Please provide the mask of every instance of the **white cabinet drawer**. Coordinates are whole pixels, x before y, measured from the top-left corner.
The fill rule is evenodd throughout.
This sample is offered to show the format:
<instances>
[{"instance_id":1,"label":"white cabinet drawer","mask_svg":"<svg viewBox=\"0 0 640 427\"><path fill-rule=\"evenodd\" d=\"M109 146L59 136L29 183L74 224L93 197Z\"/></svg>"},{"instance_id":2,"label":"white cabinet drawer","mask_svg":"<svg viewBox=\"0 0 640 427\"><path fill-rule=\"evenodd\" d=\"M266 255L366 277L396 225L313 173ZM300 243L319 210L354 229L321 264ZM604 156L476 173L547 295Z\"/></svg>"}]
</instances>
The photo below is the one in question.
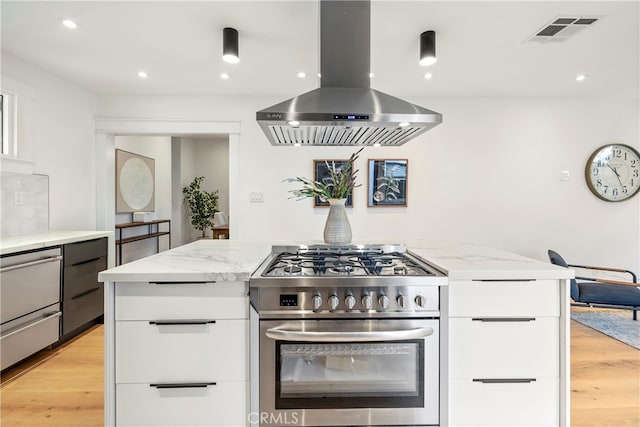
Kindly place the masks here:
<instances>
[{"instance_id":1,"label":"white cabinet drawer","mask_svg":"<svg viewBox=\"0 0 640 427\"><path fill-rule=\"evenodd\" d=\"M530 281L455 281L449 282L449 316L457 317L466 316L497 316L510 317L533 316L560 316L560 283L556 280L534 280Z\"/></svg>"},{"instance_id":2,"label":"white cabinet drawer","mask_svg":"<svg viewBox=\"0 0 640 427\"><path fill-rule=\"evenodd\" d=\"M208 318L214 313L217 319L227 319L248 318L249 302L245 282L217 283L116 283L115 292L115 320L198 319Z\"/></svg>"},{"instance_id":3,"label":"white cabinet drawer","mask_svg":"<svg viewBox=\"0 0 640 427\"><path fill-rule=\"evenodd\" d=\"M450 382L450 398L449 425L453 427L472 426L533 426L538 427L559 425L559 393L558 380L549 378L539 378L535 381L518 383L498 383L474 381L470 379L455 379Z\"/></svg>"},{"instance_id":4,"label":"white cabinet drawer","mask_svg":"<svg viewBox=\"0 0 640 427\"><path fill-rule=\"evenodd\" d=\"M196 324L174 324L170 322L130 321L116 321L116 383L166 382L246 380L248 376L248 320L239 320L215 320L215 323L203 323L208 320L198 320Z\"/></svg>"},{"instance_id":5,"label":"white cabinet drawer","mask_svg":"<svg viewBox=\"0 0 640 427\"><path fill-rule=\"evenodd\" d=\"M161 388L153 387L148 384L117 384L116 389L116 427L151 426L155 427L164 426L176 427L181 426L221 426L225 427L246 426L248 402L247 382L239 381L237 382L219 382L214 385L190 388Z\"/></svg>"},{"instance_id":6,"label":"white cabinet drawer","mask_svg":"<svg viewBox=\"0 0 640 427\"><path fill-rule=\"evenodd\" d=\"M449 358L450 378L478 377L500 378L505 377L559 377L559 317L515 318L492 318L449 318L450 345Z\"/></svg>"}]
</instances>

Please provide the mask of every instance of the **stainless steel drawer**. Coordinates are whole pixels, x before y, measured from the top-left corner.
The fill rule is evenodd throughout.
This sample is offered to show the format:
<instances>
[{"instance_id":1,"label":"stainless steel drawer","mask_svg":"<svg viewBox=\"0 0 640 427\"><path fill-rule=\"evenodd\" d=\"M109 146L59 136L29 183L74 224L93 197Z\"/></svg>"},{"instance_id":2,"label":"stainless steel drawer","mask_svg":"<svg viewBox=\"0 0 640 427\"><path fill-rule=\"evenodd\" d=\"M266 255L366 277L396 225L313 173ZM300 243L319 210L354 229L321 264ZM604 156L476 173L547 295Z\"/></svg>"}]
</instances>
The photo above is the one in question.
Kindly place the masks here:
<instances>
[{"instance_id":1,"label":"stainless steel drawer","mask_svg":"<svg viewBox=\"0 0 640 427\"><path fill-rule=\"evenodd\" d=\"M33 312L60 301L60 280L61 272L60 268L61 252L59 248L55 248L4 257L0 259L0 323L4 323Z\"/></svg>"},{"instance_id":2,"label":"stainless steel drawer","mask_svg":"<svg viewBox=\"0 0 640 427\"><path fill-rule=\"evenodd\" d=\"M58 340L59 330L59 321L61 314L59 304L55 304L30 314L6 323L2 325L0 337L0 369L4 369L18 362L36 352L54 343Z\"/></svg>"}]
</instances>

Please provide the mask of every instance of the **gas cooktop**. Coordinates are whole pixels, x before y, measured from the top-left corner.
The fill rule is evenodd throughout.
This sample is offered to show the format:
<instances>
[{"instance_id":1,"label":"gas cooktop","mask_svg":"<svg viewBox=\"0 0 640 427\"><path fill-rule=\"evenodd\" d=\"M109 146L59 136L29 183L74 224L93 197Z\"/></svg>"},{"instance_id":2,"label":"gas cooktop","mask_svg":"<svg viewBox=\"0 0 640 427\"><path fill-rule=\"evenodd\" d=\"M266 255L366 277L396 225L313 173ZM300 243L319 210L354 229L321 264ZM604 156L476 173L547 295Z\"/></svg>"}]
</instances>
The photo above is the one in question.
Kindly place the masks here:
<instances>
[{"instance_id":1,"label":"gas cooktop","mask_svg":"<svg viewBox=\"0 0 640 427\"><path fill-rule=\"evenodd\" d=\"M298 247L292 251L287 247L281 252L276 252L271 262L260 275L263 277L282 277L311 276L318 277L371 276L435 276L436 272L406 253L403 247L337 247L314 246L310 247Z\"/></svg>"}]
</instances>

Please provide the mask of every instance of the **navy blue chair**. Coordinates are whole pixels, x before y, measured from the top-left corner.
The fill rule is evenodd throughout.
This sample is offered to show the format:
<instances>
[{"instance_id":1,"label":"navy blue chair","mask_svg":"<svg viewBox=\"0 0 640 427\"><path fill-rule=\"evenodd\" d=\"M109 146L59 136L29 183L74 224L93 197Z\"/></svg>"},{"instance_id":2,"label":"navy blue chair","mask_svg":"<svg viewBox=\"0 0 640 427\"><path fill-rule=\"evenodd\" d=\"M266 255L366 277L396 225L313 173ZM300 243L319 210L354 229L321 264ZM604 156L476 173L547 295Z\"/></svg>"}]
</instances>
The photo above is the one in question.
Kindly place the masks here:
<instances>
[{"instance_id":1,"label":"navy blue chair","mask_svg":"<svg viewBox=\"0 0 640 427\"><path fill-rule=\"evenodd\" d=\"M570 291L571 297L575 302L570 305L620 309L628 309L633 311L633 320L637 320L637 311L640 310L640 284L638 284L636 275L632 271L605 267L598 267L581 265L569 264L556 252L552 250L548 250L548 255L552 264L568 268L579 268L593 270L610 271L629 274L633 278L631 282L604 279L600 278L578 277L571 280L571 287Z\"/></svg>"}]
</instances>

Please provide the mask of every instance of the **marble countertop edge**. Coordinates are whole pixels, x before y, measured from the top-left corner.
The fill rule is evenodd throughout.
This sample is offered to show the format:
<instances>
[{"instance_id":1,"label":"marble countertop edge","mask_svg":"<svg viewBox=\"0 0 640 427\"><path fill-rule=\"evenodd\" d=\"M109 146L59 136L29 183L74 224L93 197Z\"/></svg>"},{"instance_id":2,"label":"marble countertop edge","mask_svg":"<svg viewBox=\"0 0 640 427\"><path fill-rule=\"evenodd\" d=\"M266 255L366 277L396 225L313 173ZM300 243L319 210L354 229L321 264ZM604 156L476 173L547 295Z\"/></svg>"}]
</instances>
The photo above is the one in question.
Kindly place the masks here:
<instances>
[{"instance_id":1,"label":"marble countertop edge","mask_svg":"<svg viewBox=\"0 0 640 427\"><path fill-rule=\"evenodd\" d=\"M0 237L0 255L5 255L30 250L39 249L87 240L104 237L113 238L114 233L110 231L74 230L53 230L45 232L22 235Z\"/></svg>"}]
</instances>

